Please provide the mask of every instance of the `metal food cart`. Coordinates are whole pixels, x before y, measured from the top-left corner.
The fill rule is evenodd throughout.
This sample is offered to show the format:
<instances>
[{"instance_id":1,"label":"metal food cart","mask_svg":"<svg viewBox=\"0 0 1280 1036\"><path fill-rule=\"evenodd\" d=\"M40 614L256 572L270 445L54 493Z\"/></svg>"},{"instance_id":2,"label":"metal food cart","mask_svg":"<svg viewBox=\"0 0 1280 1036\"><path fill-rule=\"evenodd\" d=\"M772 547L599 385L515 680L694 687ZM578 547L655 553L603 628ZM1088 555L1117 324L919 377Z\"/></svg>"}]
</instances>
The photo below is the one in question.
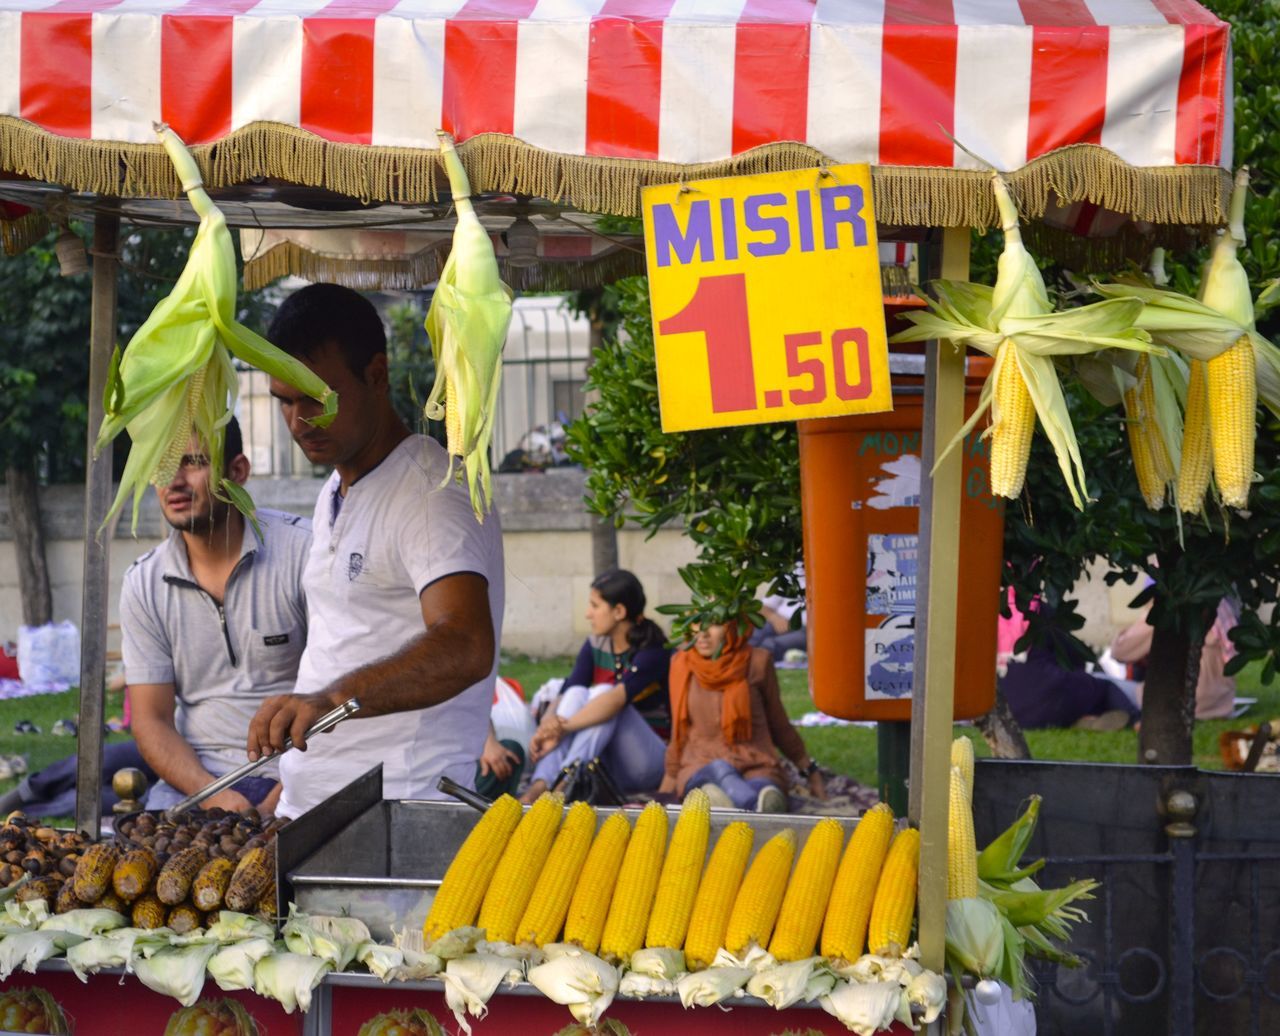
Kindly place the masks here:
<instances>
[{"instance_id":1,"label":"metal food cart","mask_svg":"<svg viewBox=\"0 0 1280 1036\"><path fill-rule=\"evenodd\" d=\"M973 153L1005 171L1042 252L1099 240L1108 251L1148 248L1158 228L1222 224L1231 186L1230 28L1191 0L334 0L54 0L0 0L0 218L6 248L19 249L53 221L93 220L94 293L88 388L89 427L96 430L115 328L115 280L121 224L193 223L174 173L152 135L152 120L167 120L190 145L232 226L270 230L447 232L451 223L433 136L442 127L458 139L484 219L496 234L525 219L542 232L598 238L585 212L636 217L644 185L853 162L870 162L882 240L928 240L940 246L931 274L963 279L968 271L970 229L996 222L987 175ZM932 342L927 351L921 519L915 700L911 721L910 818L922 828L919 928L923 962L942 969L948 760L953 702L961 483L959 454L933 464L963 422L964 356ZM97 832L104 675L107 555L96 533L111 495L109 462L90 458L86 497L80 769L77 827ZM274 272L306 272L308 248L296 241L276 255Z\"/></svg>"}]
</instances>

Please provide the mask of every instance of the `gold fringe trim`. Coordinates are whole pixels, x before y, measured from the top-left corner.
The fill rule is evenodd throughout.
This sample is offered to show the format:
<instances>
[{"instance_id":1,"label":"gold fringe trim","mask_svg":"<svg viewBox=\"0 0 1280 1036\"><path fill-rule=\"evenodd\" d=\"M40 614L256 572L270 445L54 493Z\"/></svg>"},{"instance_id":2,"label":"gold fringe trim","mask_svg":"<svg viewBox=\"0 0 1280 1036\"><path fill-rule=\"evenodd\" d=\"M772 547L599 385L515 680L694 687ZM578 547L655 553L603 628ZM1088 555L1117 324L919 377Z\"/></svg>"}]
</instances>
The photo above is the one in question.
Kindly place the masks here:
<instances>
[{"instance_id":1,"label":"gold fringe trim","mask_svg":"<svg viewBox=\"0 0 1280 1036\"><path fill-rule=\"evenodd\" d=\"M281 278L292 275L314 282L331 282L362 291L405 291L421 289L439 278L448 252L448 244L396 259L353 259L317 254L290 241L244 261L243 284L246 291L258 290ZM510 266L499 256L500 275L507 284L519 292L565 291L603 286L645 271L644 255L627 250L619 250L591 260L541 262L533 266Z\"/></svg>"},{"instance_id":2,"label":"gold fringe trim","mask_svg":"<svg viewBox=\"0 0 1280 1036\"><path fill-rule=\"evenodd\" d=\"M42 239L49 231L50 225L44 213L33 211L13 220L0 219L0 247L6 255L15 256L21 253Z\"/></svg>"},{"instance_id":3,"label":"gold fringe trim","mask_svg":"<svg viewBox=\"0 0 1280 1036\"><path fill-rule=\"evenodd\" d=\"M798 142L771 143L723 161L694 165L565 155L536 148L510 136L485 133L458 146L477 193L512 193L540 197L591 212L638 217L642 186L820 166L827 161L814 147ZM418 204L435 201L444 179L436 151L332 143L303 130L281 124L259 123L238 130L219 142L192 149L210 187L230 186L257 178L274 178L305 186L320 187L366 201ZM1231 173L1215 166L1133 167L1100 146L1084 144L1061 148L1006 175L1026 219L1041 217L1051 194L1068 204L1084 200L1153 224L1220 224L1226 221L1231 185ZM0 116L0 158L6 171L82 192L125 197L178 197L181 187L161 146L59 137L13 116ZM908 226L993 226L997 220L994 198L985 172L936 167L874 166L873 181L877 218L881 223Z\"/></svg>"},{"instance_id":4,"label":"gold fringe trim","mask_svg":"<svg viewBox=\"0 0 1280 1036\"><path fill-rule=\"evenodd\" d=\"M297 276L312 282L331 282L362 291L410 291L422 288L439 278L447 253L447 246L426 249L416 255L395 259L349 259L318 254L291 242L284 242L244 262L243 286L246 291L256 291L285 276ZM623 278L645 273L644 255L621 248L592 260L541 262L532 266L511 266L499 257L501 278L517 292L558 292L605 286ZM916 292L905 267L886 263L880 267L883 296L890 298L910 297Z\"/></svg>"},{"instance_id":5,"label":"gold fringe trim","mask_svg":"<svg viewBox=\"0 0 1280 1036\"><path fill-rule=\"evenodd\" d=\"M1024 240L1031 254L1051 258L1069 270L1079 273L1096 273L1121 270L1131 263L1145 268L1155 247L1159 246L1174 254L1189 252L1209 242L1210 234L1203 228L1172 225L1154 226L1147 231L1140 231L1131 224L1126 224L1117 234L1107 237L1086 238L1061 228L1041 223L1032 223L1022 228Z\"/></svg>"}]
</instances>

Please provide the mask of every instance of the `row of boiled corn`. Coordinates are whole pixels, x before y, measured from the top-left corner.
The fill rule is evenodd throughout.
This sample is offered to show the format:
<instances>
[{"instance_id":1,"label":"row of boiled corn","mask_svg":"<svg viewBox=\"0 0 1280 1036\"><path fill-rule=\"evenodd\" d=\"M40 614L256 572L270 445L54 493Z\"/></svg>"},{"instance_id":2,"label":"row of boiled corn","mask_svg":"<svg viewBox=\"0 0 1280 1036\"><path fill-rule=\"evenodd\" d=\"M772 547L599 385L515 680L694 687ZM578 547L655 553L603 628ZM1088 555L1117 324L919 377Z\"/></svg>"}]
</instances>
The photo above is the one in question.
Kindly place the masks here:
<instances>
[{"instance_id":1,"label":"row of boiled corn","mask_svg":"<svg viewBox=\"0 0 1280 1036\"><path fill-rule=\"evenodd\" d=\"M458 928L478 925L490 941L538 945L563 940L622 963L642 947L683 950L690 969L708 967L721 947L738 956L757 945L781 961L801 960L815 954L855 961L867 949L894 956L908 948L915 907L920 834L911 828L894 835L894 816L886 804L877 805L861 818L846 847L844 829L836 819L822 819L812 828L797 858L796 834L787 828L764 843L748 865L756 832L741 820L724 827L709 855L710 809L705 792L694 790L687 796L668 841L668 812L656 802L643 808L633 828L624 812L612 813L596 831L596 813L587 803L575 803L565 812L559 795L545 793L524 814L515 799L505 795L488 808L451 862L423 927L428 944Z\"/></svg>"}]
</instances>

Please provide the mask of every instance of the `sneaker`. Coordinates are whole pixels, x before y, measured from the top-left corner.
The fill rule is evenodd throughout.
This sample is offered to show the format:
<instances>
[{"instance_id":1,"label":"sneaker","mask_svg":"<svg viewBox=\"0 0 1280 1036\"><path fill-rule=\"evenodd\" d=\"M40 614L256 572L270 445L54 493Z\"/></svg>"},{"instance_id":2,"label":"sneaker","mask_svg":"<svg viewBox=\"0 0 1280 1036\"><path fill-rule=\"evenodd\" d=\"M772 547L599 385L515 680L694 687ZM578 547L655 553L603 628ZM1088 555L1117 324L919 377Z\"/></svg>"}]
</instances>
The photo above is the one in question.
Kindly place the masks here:
<instances>
[{"instance_id":1,"label":"sneaker","mask_svg":"<svg viewBox=\"0 0 1280 1036\"><path fill-rule=\"evenodd\" d=\"M31 721L27 719L16 722L14 728L14 732L18 734L42 734L42 729Z\"/></svg>"},{"instance_id":2,"label":"sneaker","mask_svg":"<svg viewBox=\"0 0 1280 1036\"><path fill-rule=\"evenodd\" d=\"M13 772L6 758L0 755L0 780L8 779L14 776Z\"/></svg>"},{"instance_id":3,"label":"sneaker","mask_svg":"<svg viewBox=\"0 0 1280 1036\"><path fill-rule=\"evenodd\" d=\"M16 776L25 775L28 771L28 764L27 757L22 755L6 755L0 757L8 767L12 775Z\"/></svg>"},{"instance_id":4,"label":"sneaker","mask_svg":"<svg viewBox=\"0 0 1280 1036\"><path fill-rule=\"evenodd\" d=\"M737 809L736 805L725 790L715 783L701 784L701 789L705 793L712 808L723 809Z\"/></svg>"},{"instance_id":5,"label":"sneaker","mask_svg":"<svg viewBox=\"0 0 1280 1036\"><path fill-rule=\"evenodd\" d=\"M78 728L75 720L71 719L61 719L55 722L51 729L51 733L56 736L76 736L78 732Z\"/></svg>"},{"instance_id":6,"label":"sneaker","mask_svg":"<svg viewBox=\"0 0 1280 1036\"><path fill-rule=\"evenodd\" d=\"M1131 719L1130 714L1122 709L1112 709L1096 715L1087 715L1082 717L1074 724L1075 728L1097 731L1118 731L1126 728L1130 725Z\"/></svg>"},{"instance_id":7,"label":"sneaker","mask_svg":"<svg viewBox=\"0 0 1280 1036\"><path fill-rule=\"evenodd\" d=\"M775 785L770 784L759 791L756 804L756 812L765 813L788 813L788 803L787 798L780 788Z\"/></svg>"}]
</instances>

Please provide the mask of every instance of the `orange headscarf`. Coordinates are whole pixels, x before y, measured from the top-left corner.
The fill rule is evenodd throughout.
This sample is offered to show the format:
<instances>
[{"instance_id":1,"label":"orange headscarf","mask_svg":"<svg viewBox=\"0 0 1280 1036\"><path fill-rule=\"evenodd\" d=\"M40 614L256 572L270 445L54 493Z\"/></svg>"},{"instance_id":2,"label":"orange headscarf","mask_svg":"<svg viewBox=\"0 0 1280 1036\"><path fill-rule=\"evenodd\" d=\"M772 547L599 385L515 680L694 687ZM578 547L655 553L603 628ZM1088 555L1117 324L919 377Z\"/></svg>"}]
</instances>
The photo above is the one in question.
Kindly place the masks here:
<instances>
[{"instance_id":1,"label":"orange headscarf","mask_svg":"<svg viewBox=\"0 0 1280 1036\"><path fill-rule=\"evenodd\" d=\"M736 623L727 624L724 647L718 658L705 658L692 647L675 653L671 662L669 686L672 721L672 740L677 746L683 744L688 732L688 693L690 676L695 676L703 689L722 693L721 716L722 732L727 743L747 741L751 736L751 703L747 675L751 653L750 643L739 635Z\"/></svg>"}]
</instances>

